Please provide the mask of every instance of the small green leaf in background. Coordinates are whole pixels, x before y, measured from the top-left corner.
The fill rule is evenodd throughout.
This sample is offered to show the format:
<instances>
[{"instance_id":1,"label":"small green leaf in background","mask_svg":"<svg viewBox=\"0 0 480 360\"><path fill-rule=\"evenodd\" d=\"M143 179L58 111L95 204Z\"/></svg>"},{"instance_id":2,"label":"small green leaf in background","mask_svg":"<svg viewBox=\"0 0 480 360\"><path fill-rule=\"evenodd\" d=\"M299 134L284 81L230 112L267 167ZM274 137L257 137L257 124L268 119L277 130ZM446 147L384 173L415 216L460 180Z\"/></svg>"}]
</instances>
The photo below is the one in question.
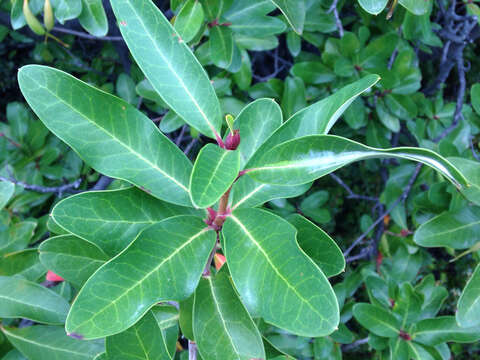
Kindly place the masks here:
<instances>
[{"instance_id":1,"label":"small green leaf in background","mask_svg":"<svg viewBox=\"0 0 480 360\"><path fill-rule=\"evenodd\" d=\"M221 122L220 106L215 93L206 73L187 45L160 11L151 1L139 0L112 0L111 4L118 21L121 32L133 56L153 87L170 107L189 124L213 139L220 132Z\"/></svg>"},{"instance_id":2,"label":"small green leaf in background","mask_svg":"<svg viewBox=\"0 0 480 360\"><path fill-rule=\"evenodd\" d=\"M322 336L332 333L339 323L338 304L330 284L319 268L299 248L295 240L295 228L279 217L260 209L239 209L227 218L222 230L224 238L223 248L234 284L249 312L255 317L261 316L269 323L302 336Z\"/></svg>"},{"instance_id":3,"label":"small green leaf in background","mask_svg":"<svg viewBox=\"0 0 480 360\"><path fill-rule=\"evenodd\" d=\"M388 2L388 0L358 0L359 3L362 8L369 13L375 15L377 15L384 10Z\"/></svg>"},{"instance_id":4,"label":"small green leaf in background","mask_svg":"<svg viewBox=\"0 0 480 360\"><path fill-rule=\"evenodd\" d=\"M123 73L118 76L116 83L116 89L117 95L123 99L130 104L136 105L137 101L136 91L135 88L135 84L131 77L124 73Z\"/></svg>"},{"instance_id":5,"label":"small green leaf in background","mask_svg":"<svg viewBox=\"0 0 480 360\"><path fill-rule=\"evenodd\" d=\"M82 11L78 19L83 28L84 28L92 35L100 37L105 36L108 32L108 21L103 7L102 0L82 0Z\"/></svg>"},{"instance_id":6,"label":"small green leaf in background","mask_svg":"<svg viewBox=\"0 0 480 360\"><path fill-rule=\"evenodd\" d=\"M215 241L215 232L208 229L200 218L189 216L177 216L162 221L144 230L124 251L101 267L87 282L76 297L68 316L66 326L67 332L88 339L93 339L115 334L125 330L131 326L157 302L171 300L179 301L188 298L195 290Z\"/></svg>"},{"instance_id":7,"label":"small green leaf in background","mask_svg":"<svg viewBox=\"0 0 480 360\"><path fill-rule=\"evenodd\" d=\"M240 359L265 358L265 353L263 347L262 338L252 319L238 297L227 274L223 271L213 278L209 277L202 279L195 293L193 329L200 354L204 359Z\"/></svg>"},{"instance_id":8,"label":"small green leaf in background","mask_svg":"<svg viewBox=\"0 0 480 360\"><path fill-rule=\"evenodd\" d=\"M238 175L240 168L240 152L235 150L226 150L221 148L215 144L207 144L200 152L194 165L190 181L190 190L193 203L200 208L205 208L215 203L230 187Z\"/></svg>"},{"instance_id":9,"label":"small green leaf in background","mask_svg":"<svg viewBox=\"0 0 480 360\"><path fill-rule=\"evenodd\" d=\"M327 277L330 277L339 274L345 270L345 259L341 250L331 237L321 229L314 224L298 214L293 214L286 219L297 229L297 242L302 249L320 268Z\"/></svg>"},{"instance_id":10,"label":"small green leaf in background","mask_svg":"<svg viewBox=\"0 0 480 360\"><path fill-rule=\"evenodd\" d=\"M297 34L302 34L304 25L306 12L305 1L303 0L271 0L282 12L285 16L292 27Z\"/></svg>"},{"instance_id":11,"label":"small green leaf in background","mask_svg":"<svg viewBox=\"0 0 480 360\"><path fill-rule=\"evenodd\" d=\"M45 267L65 279L73 283L80 289L83 285L94 272L110 258L95 245L72 235L63 235L54 237L42 242L38 250L40 254L40 260Z\"/></svg>"},{"instance_id":12,"label":"small green leaf in background","mask_svg":"<svg viewBox=\"0 0 480 360\"><path fill-rule=\"evenodd\" d=\"M7 328L1 328L2 332L17 349L29 359L42 360L80 360L93 359L97 355L103 353L105 348L103 340L87 341L80 341L67 336L63 327L57 326L49 326L35 325L21 329Z\"/></svg>"},{"instance_id":13,"label":"small green leaf in background","mask_svg":"<svg viewBox=\"0 0 480 360\"><path fill-rule=\"evenodd\" d=\"M462 194L466 196L469 201L471 201L480 207L480 162L462 158L454 157L449 157L448 160L454 164L462 173L468 181L470 186L463 190Z\"/></svg>"},{"instance_id":14,"label":"small green leaf in background","mask_svg":"<svg viewBox=\"0 0 480 360\"><path fill-rule=\"evenodd\" d=\"M210 55L213 63L217 66L224 69L228 68L231 64L233 59L234 49L234 44L233 39L232 30L227 27L218 25L210 28L210 38L209 42L210 46Z\"/></svg>"},{"instance_id":15,"label":"small green leaf in background","mask_svg":"<svg viewBox=\"0 0 480 360\"><path fill-rule=\"evenodd\" d=\"M450 342L465 343L474 342L480 340L480 326L468 327L461 327L457 324L454 316L444 316L435 318L423 320L417 323L411 335L412 335L413 340L422 344L433 346L445 342Z\"/></svg>"},{"instance_id":16,"label":"small green leaf in background","mask_svg":"<svg viewBox=\"0 0 480 360\"><path fill-rule=\"evenodd\" d=\"M416 15L421 15L425 14L428 10L430 5L429 1L408 0L399 0L399 3L403 6L409 11Z\"/></svg>"},{"instance_id":17,"label":"small green leaf in background","mask_svg":"<svg viewBox=\"0 0 480 360\"><path fill-rule=\"evenodd\" d=\"M365 303L356 303L353 308L353 315L360 324L373 333L379 336L392 338L393 337L398 336L400 329L400 323L396 317L390 312L382 307Z\"/></svg>"},{"instance_id":18,"label":"small green leaf in background","mask_svg":"<svg viewBox=\"0 0 480 360\"><path fill-rule=\"evenodd\" d=\"M187 42L191 41L200 30L204 21L204 13L202 5L198 0L188 0L181 9L175 19L174 27L184 41Z\"/></svg>"},{"instance_id":19,"label":"small green leaf in background","mask_svg":"<svg viewBox=\"0 0 480 360\"><path fill-rule=\"evenodd\" d=\"M480 265L477 265L475 270L471 277L468 281L462 293L458 302L458 309L456 313L456 320L461 327L467 327L480 326Z\"/></svg>"},{"instance_id":20,"label":"small green leaf in background","mask_svg":"<svg viewBox=\"0 0 480 360\"><path fill-rule=\"evenodd\" d=\"M456 249L465 249L471 247L480 241L480 208L476 207L464 207L458 210L450 212L445 212L431 219L420 226L414 234L414 241L419 245L426 247L448 247Z\"/></svg>"},{"instance_id":21,"label":"small green leaf in background","mask_svg":"<svg viewBox=\"0 0 480 360\"><path fill-rule=\"evenodd\" d=\"M65 21L77 18L81 14L82 10L82 0L50 0L54 10L55 18L58 19L61 24L65 24Z\"/></svg>"},{"instance_id":22,"label":"small green leaf in background","mask_svg":"<svg viewBox=\"0 0 480 360\"><path fill-rule=\"evenodd\" d=\"M480 84L474 84L471 89L471 102L473 107L477 114L480 114Z\"/></svg>"},{"instance_id":23,"label":"small green leaf in background","mask_svg":"<svg viewBox=\"0 0 480 360\"><path fill-rule=\"evenodd\" d=\"M30 319L30 320L46 324L63 324L66 318L69 307L69 304L60 296L51 290L36 283L17 277L10 277L0 276L0 317L5 318L13 318L20 317Z\"/></svg>"},{"instance_id":24,"label":"small green leaf in background","mask_svg":"<svg viewBox=\"0 0 480 360\"><path fill-rule=\"evenodd\" d=\"M15 185L11 182L7 181L0 181L0 210L3 209L13 195L15 189Z\"/></svg>"},{"instance_id":25,"label":"small green leaf in background","mask_svg":"<svg viewBox=\"0 0 480 360\"><path fill-rule=\"evenodd\" d=\"M150 310L143 318L134 325L125 331L115 335L106 338L106 351L108 359L123 360L137 360L141 359L148 360L152 359L159 360L170 360L171 358L166 346L167 345L163 336L160 328L153 314Z\"/></svg>"}]
</instances>

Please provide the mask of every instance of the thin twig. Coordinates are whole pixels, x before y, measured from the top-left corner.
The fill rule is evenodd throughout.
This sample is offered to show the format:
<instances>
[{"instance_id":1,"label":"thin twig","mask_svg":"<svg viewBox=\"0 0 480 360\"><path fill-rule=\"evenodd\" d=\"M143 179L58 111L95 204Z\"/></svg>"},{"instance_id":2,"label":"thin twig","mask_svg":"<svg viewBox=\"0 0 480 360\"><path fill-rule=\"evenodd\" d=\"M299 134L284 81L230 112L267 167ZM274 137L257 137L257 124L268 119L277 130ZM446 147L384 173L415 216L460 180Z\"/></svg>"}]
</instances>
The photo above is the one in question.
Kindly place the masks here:
<instances>
[{"instance_id":1,"label":"thin twig","mask_svg":"<svg viewBox=\"0 0 480 360\"><path fill-rule=\"evenodd\" d=\"M340 38L342 38L344 35L344 31L343 26L340 19L339 13L337 8L338 2L338 0L333 0L332 4L329 9L328 12L329 13L333 12L337 29L339 33Z\"/></svg>"},{"instance_id":2,"label":"thin twig","mask_svg":"<svg viewBox=\"0 0 480 360\"><path fill-rule=\"evenodd\" d=\"M346 352L353 350L360 346L365 344L368 343L368 337L366 338L360 339L350 344L345 344L347 345L342 346L342 350Z\"/></svg>"},{"instance_id":3,"label":"thin twig","mask_svg":"<svg viewBox=\"0 0 480 360\"><path fill-rule=\"evenodd\" d=\"M421 169L423 164L419 163L416 167L415 170L403 192L386 211L381 214L369 227L363 234L358 237L344 253L344 256L347 257L354 248L380 223L384 221L384 217L391 213L395 207L406 200Z\"/></svg>"},{"instance_id":4,"label":"thin twig","mask_svg":"<svg viewBox=\"0 0 480 360\"><path fill-rule=\"evenodd\" d=\"M78 31L65 28L56 26L52 30L52 31L66 34L74 35L81 38L93 40L106 41L124 41L122 37L120 36L106 36L100 37L88 34L88 33Z\"/></svg>"},{"instance_id":5,"label":"thin twig","mask_svg":"<svg viewBox=\"0 0 480 360\"><path fill-rule=\"evenodd\" d=\"M350 187L346 184L345 184L341 178L336 175L332 173L329 175L340 185L346 190L348 194L347 198L350 199L355 199L371 201L378 201L378 198L369 196L361 195L354 193Z\"/></svg>"},{"instance_id":6,"label":"thin twig","mask_svg":"<svg viewBox=\"0 0 480 360\"><path fill-rule=\"evenodd\" d=\"M41 193L55 193L60 196L64 193L78 188L82 182L82 178L80 178L71 183L56 187L48 187L37 185L33 185L17 180L13 178L7 178L0 175L0 181L6 181L14 183L16 185L23 187L24 189L33 191Z\"/></svg>"}]
</instances>

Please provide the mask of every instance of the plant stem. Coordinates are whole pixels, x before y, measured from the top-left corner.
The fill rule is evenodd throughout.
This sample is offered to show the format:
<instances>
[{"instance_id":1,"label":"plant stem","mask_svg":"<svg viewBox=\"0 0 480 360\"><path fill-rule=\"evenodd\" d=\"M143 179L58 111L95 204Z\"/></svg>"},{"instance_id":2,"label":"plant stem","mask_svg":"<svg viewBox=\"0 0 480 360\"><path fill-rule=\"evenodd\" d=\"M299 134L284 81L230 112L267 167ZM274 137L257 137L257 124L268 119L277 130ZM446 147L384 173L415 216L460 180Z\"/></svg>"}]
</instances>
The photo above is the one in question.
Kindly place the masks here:
<instances>
[{"instance_id":1,"label":"plant stem","mask_svg":"<svg viewBox=\"0 0 480 360\"><path fill-rule=\"evenodd\" d=\"M221 227L223 224L225 220L226 215L228 215L228 207L229 197L231 189L231 186L222 196L219 203L218 213L216 218L214 222L217 226Z\"/></svg>"}]
</instances>

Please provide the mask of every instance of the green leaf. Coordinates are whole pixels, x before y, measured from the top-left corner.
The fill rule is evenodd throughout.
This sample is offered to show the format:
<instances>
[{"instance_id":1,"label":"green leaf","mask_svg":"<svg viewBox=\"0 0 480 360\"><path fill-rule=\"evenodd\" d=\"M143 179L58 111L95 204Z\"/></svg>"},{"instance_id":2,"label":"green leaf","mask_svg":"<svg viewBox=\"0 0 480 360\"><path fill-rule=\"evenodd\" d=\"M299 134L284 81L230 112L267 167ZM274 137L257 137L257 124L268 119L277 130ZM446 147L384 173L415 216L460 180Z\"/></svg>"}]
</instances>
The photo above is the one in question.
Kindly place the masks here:
<instances>
[{"instance_id":1,"label":"green leaf","mask_svg":"<svg viewBox=\"0 0 480 360\"><path fill-rule=\"evenodd\" d=\"M336 77L334 73L327 67L318 61L306 61L296 63L291 69L291 73L295 76L301 78L304 82L308 84L312 84L316 85L326 83L333 81Z\"/></svg>"},{"instance_id":2,"label":"green leaf","mask_svg":"<svg viewBox=\"0 0 480 360\"><path fill-rule=\"evenodd\" d=\"M36 222L32 221L24 221L14 224L10 225L6 231L0 231L0 255L6 254L25 249L28 245L33 235L36 226Z\"/></svg>"},{"instance_id":3,"label":"green leaf","mask_svg":"<svg viewBox=\"0 0 480 360\"><path fill-rule=\"evenodd\" d=\"M181 205L190 205L188 189L188 180L192 165L183 152L159 131L152 121L132 106L117 98L94 88L64 72L44 66L30 65L20 69L18 76L21 90L27 101L39 117L52 132L78 152L86 162L98 171L109 176L126 180L138 186L146 189L158 198Z\"/></svg>"},{"instance_id":4,"label":"green leaf","mask_svg":"<svg viewBox=\"0 0 480 360\"><path fill-rule=\"evenodd\" d=\"M305 85L303 82L303 80L297 77L286 77L284 85L284 89L281 102L281 106L284 114L286 118L288 118L295 113L301 109L305 108L306 104L306 92Z\"/></svg>"},{"instance_id":5,"label":"green leaf","mask_svg":"<svg viewBox=\"0 0 480 360\"><path fill-rule=\"evenodd\" d=\"M82 0L50 0L54 11L55 17L63 25L65 21L77 18L81 14L82 10Z\"/></svg>"},{"instance_id":6,"label":"green leaf","mask_svg":"<svg viewBox=\"0 0 480 360\"><path fill-rule=\"evenodd\" d=\"M217 66L221 68L226 69L231 65L233 58L234 49L234 45L232 31L229 27L221 26L214 26L210 28L210 38L209 42L210 46L210 56L213 63Z\"/></svg>"},{"instance_id":7,"label":"green leaf","mask_svg":"<svg viewBox=\"0 0 480 360\"><path fill-rule=\"evenodd\" d=\"M459 171L449 162L444 158L432 151L420 148L406 148L378 149L369 147L345 138L329 135L314 135L295 139L276 146L251 165L252 169L247 173L258 181L280 185L297 185L312 181L336 170L355 161L372 158L394 158L407 159L423 163L435 169L441 173L459 189L468 185L467 181Z\"/></svg>"},{"instance_id":8,"label":"green leaf","mask_svg":"<svg viewBox=\"0 0 480 360\"><path fill-rule=\"evenodd\" d=\"M334 94L318 102L311 105L295 114L273 133L257 151L252 157L246 167L251 167L250 164L255 162L261 155L275 146L286 141L303 136L328 133L332 127L351 103L361 94L377 83L380 79L378 75L369 75L356 82L349 85L341 89Z\"/></svg>"},{"instance_id":9,"label":"green leaf","mask_svg":"<svg viewBox=\"0 0 480 360\"><path fill-rule=\"evenodd\" d=\"M415 233L413 239L416 244L426 247L450 247L456 249L465 249L471 247L480 241L480 208L476 207L468 206L455 211L447 211L431 219L420 226Z\"/></svg>"},{"instance_id":10,"label":"green leaf","mask_svg":"<svg viewBox=\"0 0 480 360\"><path fill-rule=\"evenodd\" d=\"M425 346L421 344L415 342L409 341L406 342L409 349L409 355L411 359L416 360L441 360L443 359L438 350L433 347Z\"/></svg>"},{"instance_id":11,"label":"green leaf","mask_svg":"<svg viewBox=\"0 0 480 360\"><path fill-rule=\"evenodd\" d=\"M408 0L399 0L399 3L403 6L409 11L416 15L423 15L428 12L430 4L429 1Z\"/></svg>"},{"instance_id":12,"label":"green leaf","mask_svg":"<svg viewBox=\"0 0 480 360\"><path fill-rule=\"evenodd\" d=\"M200 355L205 359L239 359L249 360L253 358L265 359L265 354L261 336L253 321L237 295L226 272L222 272L213 277L202 278L195 293L193 328L194 334Z\"/></svg>"},{"instance_id":13,"label":"green leaf","mask_svg":"<svg viewBox=\"0 0 480 360\"><path fill-rule=\"evenodd\" d=\"M67 332L88 339L98 338L118 333L130 327L157 302L171 300L179 301L187 298L195 290L215 241L215 232L209 230L201 219L189 216L176 216L162 221L146 229L121 253L98 269L82 288L73 304L68 316L66 326Z\"/></svg>"},{"instance_id":14,"label":"green leaf","mask_svg":"<svg viewBox=\"0 0 480 360\"><path fill-rule=\"evenodd\" d=\"M46 270L39 260L39 255L37 249L27 249L16 252L10 253L0 257L0 276L9 276L18 275L30 281L37 281L41 276L45 274Z\"/></svg>"},{"instance_id":15,"label":"green leaf","mask_svg":"<svg viewBox=\"0 0 480 360\"><path fill-rule=\"evenodd\" d=\"M255 152L275 130L281 126L282 122L282 113L279 105L272 99L267 99L263 98L254 101L249 104L243 109L234 122L234 127L239 130L241 140L237 149L240 153L241 159L241 167L243 167Z\"/></svg>"},{"instance_id":16,"label":"green leaf","mask_svg":"<svg viewBox=\"0 0 480 360\"><path fill-rule=\"evenodd\" d=\"M122 250L145 228L164 219L177 215L198 215L203 217L203 213L189 208L166 203L151 196L135 187L125 189L106 191L92 191L74 195L59 202L52 211L51 218L64 229L71 233L100 247L106 253L112 256L117 254Z\"/></svg>"},{"instance_id":17,"label":"green leaf","mask_svg":"<svg viewBox=\"0 0 480 360\"><path fill-rule=\"evenodd\" d=\"M480 84L474 84L471 89L471 102L474 109L476 113L480 115Z\"/></svg>"},{"instance_id":18,"label":"green leaf","mask_svg":"<svg viewBox=\"0 0 480 360\"><path fill-rule=\"evenodd\" d=\"M180 310L179 317L179 322L182 334L186 338L194 342L193 325L193 315L194 297L193 293L189 298L179 303Z\"/></svg>"},{"instance_id":19,"label":"green leaf","mask_svg":"<svg viewBox=\"0 0 480 360\"><path fill-rule=\"evenodd\" d=\"M192 201L198 208L205 208L215 203L230 187L238 175L240 168L240 155L239 151L224 150L215 144L207 144L200 152L194 165L190 181L190 189Z\"/></svg>"},{"instance_id":20,"label":"green leaf","mask_svg":"<svg viewBox=\"0 0 480 360\"><path fill-rule=\"evenodd\" d=\"M440 310L444 301L445 301L448 296L448 291L444 287L436 285L435 279L433 275L429 274L422 279L421 283L416 286L416 291L422 294L424 298L424 302L422 305L422 310L420 315L417 319L417 321L422 319L431 318L435 317Z\"/></svg>"},{"instance_id":21,"label":"green leaf","mask_svg":"<svg viewBox=\"0 0 480 360\"><path fill-rule=\"evenodd\" d=\"M102 0L82 0L82 11L78 19L83 28L93 35L99 37L105 36L108 32L108 21L102 4Z\"/></svg>"},{"instance_id":22,"label":"green leaf","mask_svg":"<svg viewBox=\"0 0 480 360\"><path fill-rule=\"evenodd\" d=\"M0 276L0 318L15 318L20 317L47 324L63 324L69 308L69 304L60 296L51 290L36 283L24 279L20 277L10 277Z\"/></svg>"},{"instance_id":23,"label":"green leaf","mask_svg":"<svg viewBox=\"0 0 480 360\"><path fill-rule=\"evenodd\" d=\"M174 306L165 304L161 304L156 306L152 308L152 312L162 333L162 337L166 346L167 350L170 355L170 358L174 358L176 351L176 346L179 334L179 324L178 326L179 314L177 308Z\"/></svg>"},{"instance_id":24,"label":"green leaf","mask_svg":"<svg viewBox=\"0 0 480 360\"><path fill-rule=\"evenodd\" d=\"M270 13L275 9L275 5L269 0L235 0L223 15L226 21L231 23L230 27L234 33L244 35L251 37L265 38L277 34L281 33L287 28L284 22L276 17L266 15Z\"/></svg>"},{"instance_id":25,"label":"green leaf","mask_svg":"<svg viewBox=\"0 0 480 360\"><path fill-rule=\"evenodd\" d=\"M192 40L202 27L204 20L204 13L202 5L198 0L188 0L181 9L175 19L174 27L184 41L188 42Z\"/></svg>"},{"instance_id":26,"label":"green leaf","mask_svg":"<svg viewBox=\"0 0 480 360\"><path fill-rule=\"evenodd\" d=\"M358 0L359 3L362 8L367 12L374 15L377 15L384 10L387 4L388 0Z\"/></svg>"},{"instance_id":27,"label":"green leaf","mask_svg":"<svg viewBox=\"0 0 480 360\"><path fill-rule=\"evenodd\" d=\"M410 283L405 283L400 284L393 311L394 313L399 315L402 320L401 328L402 326L403 330L408 325L417 320L419 315L421 314L422 306L424 299L420 294L416 293L413 287Z\"/></svg>"},{"instance_id":28,"label":"green leaf","mask_svg":"<svg viewBox=\"0 0 480 360\"><path fill-rule=\"evenodd\" d=\"M480 326L480 265L478 265L475 270L471 277L468 281L462 293L458 302L458 309L456 313L456 320L461 327L467 327Z\"/></svg>"},{"instance_id":29,"label":"green leaf","mask_svg":"<svg viewBox=\"0 0 480 360\"><path fill-rule=\"evenodd\" d=\"M305 21L306 11L305 4L305 0L271 0L280 10L284 14L294 31L299 34L302 34Z\"/></svg>"},{"instance_id":30,"label":"green leaf","mask_svg":"<svg viewBox=\"0 0 480 360\"><path fill-rule=\"evenodd\" d=\"M393 360L409 360L409 347L406 341L400 337L393 338L393 337L389 339L390 351L390 359Z\"/></svg>"},{"instance_id":31,"label":"green leaf","mask_svg":"<svg viewBox=\"0 0 480 360\"><path fill-rule=\"evenodd\" d=\"M0 210L3 209L13 195L15 189L15 185L11 182L4 181L0 181Z\"/></svg>"},{"instance_id":32,"label":"green leaf","mask_svg":"<svg viewBox=\"0 0 480 360\"><path fill-rule=\"evenodd\" d=\"M137 99L135 87L135 83L130 76L122 72L117 78L116 85L116 91L117 95L130 104L135 105L137 104Z\"/></svg>"},{"instance_id":33,"label":"green leaf","mask_svg":"<svg viewBox=\"0 0 480 360\"><path fill-rule=\"evenodd\" d=\"M186 121L190 125L206 135L213 138L219 133L222 121L219 102L206 73L187 45L160 11L151 1L139 0L112 0L111 4L120 26L121 32L135 60L154 88L160 95L167 105Z\"/></svg>"},{"instance_id":34,"label":"green leaf","mask_svg":"<svg viewBox=\"0 0 480 360\"><path fill-rule=\"evenodd\" d=\"M353 315L358 322L369 331L381 337L389 337L391 338L397 336L400 330L400 323L396 317L390 312L382 307L365 303L356 303L353 308Z\"/></svg>"},{"instance_id":35,"label":"green leaf","mask_svg":"<svg viewBox=\"0 0 480 360\"><path fill-rule=\"evenodd\" d=\"M72 235L61 235L49 239L41 243L38 249L40 256L40 260L45 267L50 270L76 285L80 289L83 285L94 272L110 258L95 245Z\"/></svg>"},{"instance_id":36,"label":"green leaf","mask_svg":"<svg viewBox=\"0 0 480 360\"><path fill-rule=\"evenodd\" d=\"M93 360L97 354L101 354L104 350L104 344L103 340L93 341L80 341L67 336L63 327L34 325L20 329L8 328L0 328L12 344L23 354L29 359L42 360Z\"/></svg>"},{"instance_id":37,"label":"green leaf","mask_svg":"<svg viewBox=\"0 0 480 360\"><path fill-rule=\"evenodd\" d=\"M16 349L14 349L10 351L3 357L2 356L2 360L28 360Z\"/></svg>"},{"instance_id":38,"label":"green leaf","mask_svg":"<svg viewBox=\"0 0 480 360\"><path fill-rule=\"evenodd\" d=\"M122 360L171 360L163 335L154 315L149 310L143 318L130 328L123 332L106 338L106 351L109 359Z\"/></svg>"},{"instance_id":39,"label":"green leaf","mask_svg":"<svg viewBox=\"0 0 480 360\"><path fill-rule=\"evenodd\" d=\"M257 209L239 209L227 218L222 231L224 238L223 248L234 284L252 316L261 316L267 322L301 336L324 336L334 331L339 322L339 312L337 300L327 279L321 271L299 248L295 240L295 228L284 220L268 212Z\"/></svg>"},{"instance_id":40,"label":"green leaf","mask_svg":"<svg viewBox=\"0 0 480 360\"><path fill-rule=\"evenodd\" d=\"M448 160L461 171L469 183L469 185L467 188L463 189L462 194L470 201L479 206L480 206L480 162L463 158L453 157L449 157Z\"/></svg>"},{"instance_id":41,"label":"green leaf","mask_svg":"<svg viewBox=\"0 0 480 360\"><path fill-rule=\"evenodd\" d=\"M232 199L232 210L239 208L246 208L255 207L263 204L268 201L279 198L289 198L298 196L306 192L310 188L311 183L304 184L296 186L284 186L267 184L258 182L247 176L242 176L238 181L233 184L231 197Z\"/></svg>"},{"instance_id":42,"label":"green leaf","mask_svg":"<svg viewBox=\"0 0 480 360\"><path fill-rule=\"evenodd\" d=\"M417 323L411 335L412 335L413 340L422 344L433 346L445 342L470 343L480 340L480 326L470 327L461 327L457 324L454 316L444 316L435 318L423 320Z\"/></svg>"},{"instance_id":43,"label":"green leaf","mask_svg":"<svg viewBox=\"0 0 480 360\"><path fill-rule=\"evenodd\" d=\"M327 277L330 277L339 274L345 270L345 260L342 252L338 246L331 237L320 228L299 214L293 214L286 219L297 229L297 242L302 249L319 267Z\"/></svg>"}]
</instances>

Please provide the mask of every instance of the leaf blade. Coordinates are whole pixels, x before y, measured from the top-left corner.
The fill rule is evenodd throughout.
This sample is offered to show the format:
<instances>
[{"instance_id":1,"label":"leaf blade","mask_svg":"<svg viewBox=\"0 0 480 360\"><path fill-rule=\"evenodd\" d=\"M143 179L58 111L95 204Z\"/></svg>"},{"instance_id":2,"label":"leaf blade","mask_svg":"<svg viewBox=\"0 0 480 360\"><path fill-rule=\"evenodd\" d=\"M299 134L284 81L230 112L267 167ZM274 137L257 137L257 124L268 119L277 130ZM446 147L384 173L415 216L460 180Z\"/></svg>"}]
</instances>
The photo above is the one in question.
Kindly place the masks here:
<instances>
[{"instance_id":1,"label":"leaf blade","mask_svg":"<svg viewBox=\"0 0 480 360\"><path fill-rule=\"evenodd\" d=\"M188 123L206 135L212 138L219 132L221 125L220 106L212 85L209 80L207 74L191 51L169 22L151 1L137 0L112 0L111 4L120 26L121 32L133 56L142 70L150 81L153 87L167 104ZM187 73L184 69L189 69Z\"/></svg>"},{"instance_id":2,"label":"leaf blade","mask_svg":"<svg viewBox=\"0 0 480 360\"><path fill-rule=\"evenodd\" d=\"M458 309L456 313L456 319L458 323L461 327L471 327L480 325L480 319L478 315L480 312L480 265L477 265L475 270L471 277L468 281L462 293L458 302Z\"/></svg>"}]
</instances>

